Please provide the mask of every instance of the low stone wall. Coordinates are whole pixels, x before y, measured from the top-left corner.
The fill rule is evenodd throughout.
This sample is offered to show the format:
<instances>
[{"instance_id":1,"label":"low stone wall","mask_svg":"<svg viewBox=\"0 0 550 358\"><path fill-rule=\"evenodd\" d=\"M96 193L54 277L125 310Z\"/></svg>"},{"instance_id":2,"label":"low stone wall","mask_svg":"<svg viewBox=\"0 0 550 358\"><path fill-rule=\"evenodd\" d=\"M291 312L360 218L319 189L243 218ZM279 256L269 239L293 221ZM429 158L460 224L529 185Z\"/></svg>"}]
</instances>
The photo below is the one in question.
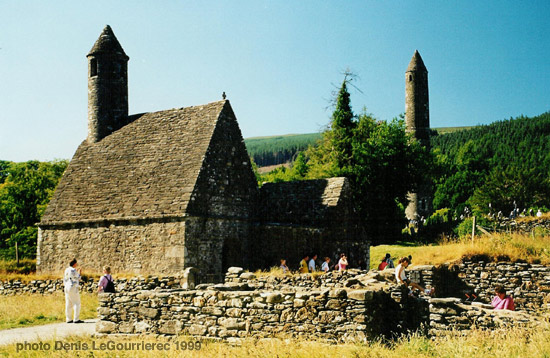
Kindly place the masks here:
<instances>
[{"instance_id":1,"label":"low stone wall","mask_svg":"<svg viewBox=\"0 0 550 358\"><path fill-rule=\"evenodd\" d=\"M425 285L433 285L436 289L436 297L454 297L466 300L466 295L474 293L477 297L477 301L489 304L494 296L494 287L501 284L514 299L517 310L523 310L533 313L543 309L550 308L550 267L537 264L502 262L468 261L455 265L444 265L437 268L433 266L418 266L409 271L412 280Z\"/></svg>"},{"instance_id":2,"label":"low stone wall","mask_svg":"<svg viewBox=\"0 0 550 358\"><path fill-rule=\"evenodd\" d=\"M538 290L545 281L548 268L537 265L470 262L449 267L418 266L409 270L411 278L425 285L434 285L440 294L452 291L459 297L432 298L422 294L418 297L410 294L407 289L394 283L394 270L374 271L350 270L319 275L259 276L235 267L229 269L225 284L199 284L193 290L174 289L168 290L162 289L135 291L125 290L115 294L100 294L99 321L96 328L99 334L154 334L173 335L183 333L202 338L236 340L245 337L268 337L279 334L295 337L313 337L335 341L360 341L381 336L391 337L397 334L417 330L434 336L450 331L461 332L473 329L494 329L502 327L531 327L543 321L532 312L542 312L541 304L529 306L532 290ZM522 304L521 297L525 294L527 302L522 312L496 311L484 302L467 302L461 297L464 292L472 291L471 282L490 290L478 300L487 301L493 296L491 282L518 284L514 277L524 277L523 282L537 282L538 288L519 286L508 286L520 293L517 299ZM527 281L525 271L541 279ZM501 281L492 275L502 276ZM512 267L524 269L514 271Z\"/></svg>"},{"instance_id":3,"label":"low stone wall","mask_svg":"<svg viewBox=\"0 0 550 358\"><path fill-rule=\"evenodd\" d=\"M35 280L28 282L22 282L18 280L14 280L0 281L0 295L35 294L50 294L56 292L63 292L64 287L62 278L54 280ZM182 278L175 276L169 276L165 277L138 277L127 279L125 278L115 279L115 287L117 292L126 291L151 290L156 289L166 289L171 288L176 289L182 287ZM80 283L80 292L97 292L98 280L83 278Z\"/></svg>"},{"instance_id":4,"label":"low stone wall","mask_svg":"<svg viewBox=\"0 0 550 358\"><path fill-rule=\"evenodd\" d=\"M543 323L544 319L538 316L531 315L524 311L494 310L490 305L477 302L464 302L457 298L433 298L429 299L430 321L429 335L438 335L445 334L450 331L457 332L469 331L473 329L480 329L493 330L502 328L519 327L525 327L532 328Z\"/></svg>"},{"instance_id":5,"label":"low stone wall","mask_svg":"<svg viewBox=\"0 0 550 358\"><path fill-rule=\"evenodd\" d=\"M100 294L99 321L96 327L97 333L152 334L162 334L171 335L183 333L202 338L217 339L236 339L246 337L268 337L276 334L341 341L358 341L381 336L388 336L420 328L428 320L428 303L424 300L403 295L399 302L393 299L388 286L371 289L319 289L299 290L286 288L277 291L269 290L251 290L247 284L230 283L211 286L203 290L171 290L128 292L113 294Z\"/></svg>"},{"instance_id":6,"label":"low stone wall","mask_svg":"<svg viewBox=\"0 0 550 358\"><path fill-rule=\"evenodd\" d=\"M546 218L535 218L531 217L531 220L522 220L522 217L518 220L513 220L506 218L502 218L499 220L495 220L493 225L497 230L502 231L506 231L519 232L525 234L546 234L550 232L550 221Z\"/></svg>"},{"instance_id":7,"label":"low stone wall","mask_svg":"<svg viewBox=\"0 0 550 358\"><path fill-rule=\"evenodd\" d=\"M282 287L301 288L313 288L352 287L359 288L378 281L392 281L390 280L382 280L383 276L375 271L352 269L344 271L331 271L325 274L317 273L319 274L282 275L278 276L270 275L261 275L257 277L254 273L247 272L238 267L230 267L225 277L225 283L245 283L255 289L277 289Z\"/></svg>"}]
</instances>

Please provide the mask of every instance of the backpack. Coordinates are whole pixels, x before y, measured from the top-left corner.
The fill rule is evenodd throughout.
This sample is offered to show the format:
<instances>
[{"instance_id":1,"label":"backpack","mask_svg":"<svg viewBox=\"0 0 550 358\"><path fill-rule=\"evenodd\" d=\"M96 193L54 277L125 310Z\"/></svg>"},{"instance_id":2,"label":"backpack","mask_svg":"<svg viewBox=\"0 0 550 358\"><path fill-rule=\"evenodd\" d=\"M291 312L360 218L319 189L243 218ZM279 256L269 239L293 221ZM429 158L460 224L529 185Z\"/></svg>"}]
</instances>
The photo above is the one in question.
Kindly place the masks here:
<instances>
[{"instance_id":1,"label":"backpack","mask_svg":"<svg viewBox=\"0 0 550 358\"><path fill-rule=\"evenodd\" d=\"M116 292L114 283L113 281L108 279L106 275L105 277L107 280L107 284L103 291L103 292L108 293L114 293Z\"/></svg>"}]
</instances>

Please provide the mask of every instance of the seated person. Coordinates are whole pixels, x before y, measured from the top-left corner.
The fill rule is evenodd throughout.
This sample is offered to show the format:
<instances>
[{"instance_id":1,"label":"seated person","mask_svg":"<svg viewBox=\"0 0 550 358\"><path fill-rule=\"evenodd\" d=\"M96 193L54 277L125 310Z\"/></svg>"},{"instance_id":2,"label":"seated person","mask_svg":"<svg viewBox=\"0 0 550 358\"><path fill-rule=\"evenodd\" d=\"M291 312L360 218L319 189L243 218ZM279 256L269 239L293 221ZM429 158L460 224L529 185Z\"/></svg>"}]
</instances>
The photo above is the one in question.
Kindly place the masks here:
<instances>
[{"instance_id":1,"label":"seated person","mask_svg":"<svg viewBox=\"0 0 550 358\"><path fill-rule=\"evenodd\" d=\"M385 258L387 265L386 267L389 268L395 268L394 264L391 258L391 255L388 253L386 253ZM410 256L409 258L411 258Z\"/></svg>"},{"instance_id":2,"label":"seated person","mask_svg":"<svg viewBox=\"0 0 550 358\"><path fill-rule=\"evenodd\" d=\"M495 310L510 310L514 311L515 309L514 302L511 296L507 296L506 294L506 290L501 286L497 286L495 289L495 295L496 295L493 299L491 303Z\"/></svg>"},{"instance_id":3,"label":"seated person","mask_svg":"<svg viewBox=\"0 0 550 358\"><path fill-rule=\"evenodd\" d=\"M378 267L378 270L381 271L385 269L388 266L388 262L386 261L386 257L384 257Z\"/></svg>"},{"instance_id":4,"label":"seated person","mask_svg":"<svg viewBox=\"0 0 550 358\"><path fill-rule=\"evenodd\" d=\"M405 268L409 266L410 260L408 257L403 257L397 262L399 263L395 270L395 276L398 284L403 284L407 286L412 286L412 287L421 291L428 295L432 295L434 292L434 288L428 289L424 288L418 284L410 281L407 277L405 273Z\"/></svg>"},{"instance_id":5,"label":"seated person","mask_svg":"<svg viewBox=\"0 0 550 358\"><path fill-rule=\"evenodd\" d=\"M283 271L283 273L288 273L289 271L289 269L287 265L286 266L286 261L285 259L281 259L280 261L281 265L280 263L280 269L284 270Z\"/></svg>"},{"instance_id":6,"label":"seated person","mask_svg":"<svg viewBox=\"0 0 550 358\"><path fill-rule=\"evenodd\" d=\"M299 266L299 273L307 273L309 272L308 265L309 256L308 255L304 255L302 260L300 261Z\"/></svg>"}]
</instances>

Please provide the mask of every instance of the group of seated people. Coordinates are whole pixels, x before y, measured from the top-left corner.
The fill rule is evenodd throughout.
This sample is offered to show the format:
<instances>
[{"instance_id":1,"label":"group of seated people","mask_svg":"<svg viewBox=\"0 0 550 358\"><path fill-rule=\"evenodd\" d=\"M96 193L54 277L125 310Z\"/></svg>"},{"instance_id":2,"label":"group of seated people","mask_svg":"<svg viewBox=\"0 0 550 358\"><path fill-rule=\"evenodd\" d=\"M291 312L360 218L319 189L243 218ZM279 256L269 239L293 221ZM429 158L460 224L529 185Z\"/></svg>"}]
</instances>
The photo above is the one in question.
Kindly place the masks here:
<instances>
[{"instance_id":1,"label":"group of seated people","mask_svg":"<svg viewBox=\"0 0 550 358\"><path fill-rule=\"evenodd\" d=\"M320 267L317 264L317 254L308 255L304 255L302 259L299 264L298 273L304 273L323 272L325 273L332 270L339 271L345 271L349 265L346 253L341 253L337 258L336 256L337 262L335 265L330 265L331 261L330 257L324 257L323 261ZM289 273L290 271L286 263L286 259L281 259L279 268L285 273ZM360 265L364 262L360 260L358 264L360 269L367 269L367 267L363 267Z\"/></svg>"},{"instance_id":2,"label":"group of seated people","mask_svg":"<svg viewBox=\"0 0 550 358\"><path fill-rule=\"evenodd\" d=\"M377 267L379 271L392 268L395 268L395 276L397 283L405 285L432 297L435 291L433 287L428 289L423 287L417 283L411 281L407 276L405 270L411 263L412 257L410 256L399 259L397 267L395 267L391 256L388 252ZM501 286L497 286L495 290L495 296L492 300L491 304L495 310L515 310L514 302L512 297L506 294L506 290ZM299 273L315 272L316 268L315 263L318 255L312 255L311 260L306 254L300 262ZM339 263L332 268L340 271L345 270L348 264L346 255L341 253ZM321 267L321 271L328 272L330 268L330 258L326 257ZM280 267L284 273L290 272L286 264L286 260L282 259Z\"/></svg>"}]
</instances>

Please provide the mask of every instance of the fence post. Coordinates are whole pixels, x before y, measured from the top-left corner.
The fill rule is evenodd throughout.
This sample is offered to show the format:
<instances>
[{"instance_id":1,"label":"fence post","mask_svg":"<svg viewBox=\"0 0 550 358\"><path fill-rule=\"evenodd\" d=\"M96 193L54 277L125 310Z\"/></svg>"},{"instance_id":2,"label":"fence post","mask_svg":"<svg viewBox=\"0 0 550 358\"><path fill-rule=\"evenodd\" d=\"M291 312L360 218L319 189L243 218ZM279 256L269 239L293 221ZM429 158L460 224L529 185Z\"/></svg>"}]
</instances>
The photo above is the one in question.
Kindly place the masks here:
<instances>
[{"instance_id":1,"label":"fence post","mask_svg":"<svg viewBox=\"0 0 550 358\"><path fill-rule=\"evenodd\" d=\"M473 216L472 234L472 245L474 242L475 233L476 227L476 216Z\"/></svg>"},{"instance_id":2,"label":"fence post","mask_svg":"<svg viewBox=\"0 0 550 358\"><path fill-rule=\"evenodd\" d=\"M16 240L15 244L15 248L16 260L16 264L18 268L19 266L19 261L18 248L18 244Z\"/></svg>"}]
</instances>

